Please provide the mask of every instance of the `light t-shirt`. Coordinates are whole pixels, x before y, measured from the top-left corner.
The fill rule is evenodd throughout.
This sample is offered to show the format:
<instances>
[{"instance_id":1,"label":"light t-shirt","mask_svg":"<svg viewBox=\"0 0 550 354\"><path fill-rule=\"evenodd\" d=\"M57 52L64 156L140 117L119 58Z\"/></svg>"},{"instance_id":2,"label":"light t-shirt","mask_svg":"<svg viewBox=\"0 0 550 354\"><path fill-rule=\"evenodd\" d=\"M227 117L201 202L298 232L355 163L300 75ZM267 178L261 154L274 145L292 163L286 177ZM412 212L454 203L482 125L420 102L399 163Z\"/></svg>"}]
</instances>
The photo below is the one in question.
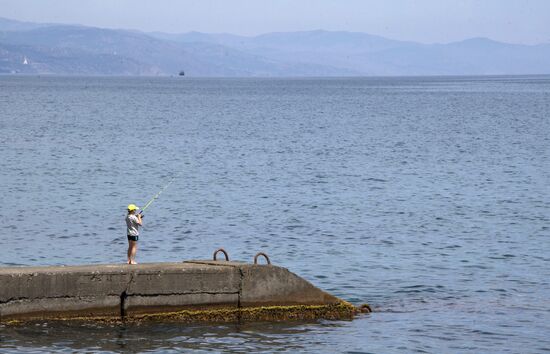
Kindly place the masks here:
<instances>
[{"instance_id":1,"label":"light t-shirt","mask_svg":"<svg viewBox=\"0 0 550 354\"><path fill-rule=\"evenodd\" d=\"M126 218L127 230L127 235L130 236L139 236L139 230L138 232L139 224L138 219L136 215L132 214L128 214Z\"/></svg>"}]
</instances>

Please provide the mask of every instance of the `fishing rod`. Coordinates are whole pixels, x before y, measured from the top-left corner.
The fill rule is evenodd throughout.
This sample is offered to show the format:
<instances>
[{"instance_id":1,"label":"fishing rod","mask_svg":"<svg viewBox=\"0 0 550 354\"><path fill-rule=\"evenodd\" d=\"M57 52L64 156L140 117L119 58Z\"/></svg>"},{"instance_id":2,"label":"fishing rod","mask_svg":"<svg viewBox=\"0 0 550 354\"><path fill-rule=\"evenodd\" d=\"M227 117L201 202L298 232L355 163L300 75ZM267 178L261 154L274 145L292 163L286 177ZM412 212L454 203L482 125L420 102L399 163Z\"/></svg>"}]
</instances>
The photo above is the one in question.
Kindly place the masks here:
<instances>
[{"instance_id":1,"label":"fishing rod","mask_svg":"<svg viewBox=\"0 0 550 354\"><path fill-rule=\"evenodd\" d=\"M169 181L170 182L163 187L162 187L158 193L152 197L140 211L139 214L142 214L156 199L160 197L160 196L163 192L165 190L181 175L181 172L179 173Z\"/></svg>"}]
</instances>

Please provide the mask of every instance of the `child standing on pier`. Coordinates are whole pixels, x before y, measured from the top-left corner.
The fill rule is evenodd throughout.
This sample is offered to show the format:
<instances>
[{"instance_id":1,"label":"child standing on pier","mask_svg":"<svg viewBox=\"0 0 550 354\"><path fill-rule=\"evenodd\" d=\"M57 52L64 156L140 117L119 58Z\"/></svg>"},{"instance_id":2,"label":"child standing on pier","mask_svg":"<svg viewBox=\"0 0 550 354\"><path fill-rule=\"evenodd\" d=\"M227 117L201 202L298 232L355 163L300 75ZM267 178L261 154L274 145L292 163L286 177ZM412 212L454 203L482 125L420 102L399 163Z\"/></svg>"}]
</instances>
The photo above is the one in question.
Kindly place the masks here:
<instances>
[{"instance_id":1,"label":"child standing on pier","mask_svg":"<svg viewBox=\"0 0 550 354\"><path fill-rule=\"evenodd\" d=\"M128 264L138 264L135 260L136 255L137 251L137 244L139 237L139 227L142 226L142 215L140 214L135 215L138 208L135 204L130 204L127 208L128 213L126 218L127 232L127 237L129 245L127 254L128 258Z\"/></svg>"}]
</instances>

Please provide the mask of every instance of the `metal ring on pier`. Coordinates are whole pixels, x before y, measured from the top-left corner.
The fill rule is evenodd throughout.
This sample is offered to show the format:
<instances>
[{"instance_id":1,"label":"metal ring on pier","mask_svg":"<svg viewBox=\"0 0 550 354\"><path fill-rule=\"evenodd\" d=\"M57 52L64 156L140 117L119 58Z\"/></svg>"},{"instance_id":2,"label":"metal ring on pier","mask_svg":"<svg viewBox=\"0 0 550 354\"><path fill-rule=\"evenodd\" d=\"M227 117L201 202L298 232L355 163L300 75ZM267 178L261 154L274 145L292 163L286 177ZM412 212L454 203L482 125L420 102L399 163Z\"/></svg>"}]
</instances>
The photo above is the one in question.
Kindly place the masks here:
<instances>
[{"instance_id":1,"label":"metal ring on pier","mask_svg":"<svg viewBox=\"0 0 550 354\"><path fill-rule=\"evenodd\" d=\"M227 252L222 248L221 248L217 250L216 250L213 255L213 260L216 261L217 259L217 255L220 251L221 252L224 254L226 262L227 261L229 261L229 257Z\"/></svg>"},{"instance_id":2,"label":"metal ring on pier","mask_svg":"<svg viewBox=\"0 0 550 354\"><path fill-rule=\"evenodd\" d=\"M259 256L263 256L266 260L268 265L272 264L271 263L269 257L267 256L268 255L262 252L260 252L256 254L254 258L254 264L257 264L257 260Z\"/></svg>"}]
</instances>

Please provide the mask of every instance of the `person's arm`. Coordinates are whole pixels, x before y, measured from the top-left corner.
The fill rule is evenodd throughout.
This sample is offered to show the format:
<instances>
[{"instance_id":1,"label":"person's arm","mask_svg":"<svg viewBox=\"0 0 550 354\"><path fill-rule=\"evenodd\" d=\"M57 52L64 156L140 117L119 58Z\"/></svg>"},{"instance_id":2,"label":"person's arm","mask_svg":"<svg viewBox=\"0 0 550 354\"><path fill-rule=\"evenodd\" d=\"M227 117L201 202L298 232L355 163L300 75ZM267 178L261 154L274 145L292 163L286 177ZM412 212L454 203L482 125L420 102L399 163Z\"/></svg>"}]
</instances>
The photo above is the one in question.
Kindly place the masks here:
<instances>
[{"instance_id":1,"label":"person's arm","mask_svg":"<svg viewBox=\"0 0 550 354\"><path fill-rule=\"evenodd\" d=\"M136 217L137 217L137 221L140 226L142 226L142 216L141 214L137 214Z\"/></svg>"}]
</instances>

